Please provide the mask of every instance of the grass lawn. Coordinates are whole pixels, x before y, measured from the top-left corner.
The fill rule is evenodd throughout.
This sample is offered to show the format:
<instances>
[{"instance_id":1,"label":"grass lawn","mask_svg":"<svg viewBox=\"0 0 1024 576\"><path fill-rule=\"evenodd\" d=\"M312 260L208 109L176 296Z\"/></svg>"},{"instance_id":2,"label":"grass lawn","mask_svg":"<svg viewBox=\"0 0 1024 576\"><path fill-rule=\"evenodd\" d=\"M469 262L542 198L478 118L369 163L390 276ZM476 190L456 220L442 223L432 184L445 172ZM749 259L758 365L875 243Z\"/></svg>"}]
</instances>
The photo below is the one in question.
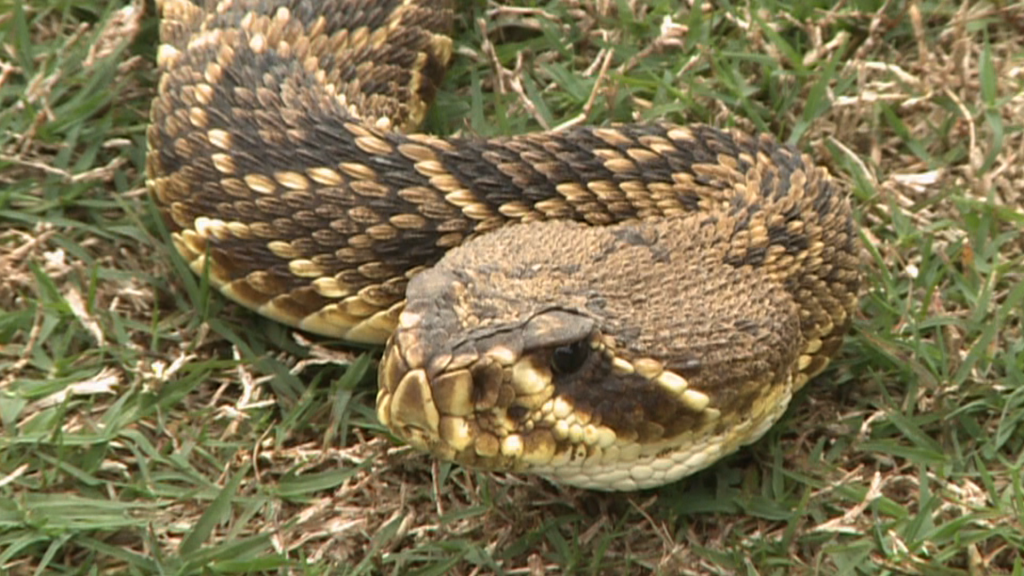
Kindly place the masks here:
<instances>
[{"instance_id":1,"label":"grass lawn","mask_svg":"<svg viewBox=\"0 0 1024 576\"><path fill-rule=\"evenodd\" d=\"M1024 574L1024 281L1024 4L997 0L767 0L753 1L585 0L460 4L454 64L424 129L437 134L510 135L568 124L664 119L768 131L801 147L848 182L863 240L866 287L853 329L834 364L800 393L784 418L763 440L697 475L660 489L631 494L600 494L553 485L534 477L479 473L438 463L390 440L375 417L375 354L304 336L230 304L189 272L173 252L144 188L145 126L155 87L156 18L151 5L95 0L0 0L0 574L647 574Z\"/></svg>"}]
</instances>

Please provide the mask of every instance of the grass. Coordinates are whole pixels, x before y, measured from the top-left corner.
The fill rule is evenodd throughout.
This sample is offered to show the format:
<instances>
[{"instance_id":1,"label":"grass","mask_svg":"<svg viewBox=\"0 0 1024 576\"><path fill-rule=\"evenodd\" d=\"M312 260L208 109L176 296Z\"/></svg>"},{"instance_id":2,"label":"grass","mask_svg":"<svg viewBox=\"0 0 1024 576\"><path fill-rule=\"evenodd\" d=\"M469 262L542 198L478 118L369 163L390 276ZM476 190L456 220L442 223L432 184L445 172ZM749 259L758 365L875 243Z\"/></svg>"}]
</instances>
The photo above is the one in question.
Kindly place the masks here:
<instances>
[{"instance_id":1,"label":"grass","mask_svg":"<svg viewBox=\"0 0 1024 576\"><path fill-rule=\"evenodd\" d=\"M800 394L785 417L763 440L708 470L663 489L625 495L605 495L551 485L537 478L477 473L434 462L390 441L375 418L373 356L302 337L225 302L177 260L143 188L144 130L155 81L156 20L150 9L96 0L0 0L0 572L14 574L293 574L1024 574L1024 341L1021 316L1024 309L1024 8L1009 2L768 0L745 2L610 1L515 3L519 10L462 2L455 63L425 128L433 133L514 134L576 122L697 121L769 131L809 152L849 183L863 237L867 286L853 329L834 365Z\"/></svg>"}]
</instances>

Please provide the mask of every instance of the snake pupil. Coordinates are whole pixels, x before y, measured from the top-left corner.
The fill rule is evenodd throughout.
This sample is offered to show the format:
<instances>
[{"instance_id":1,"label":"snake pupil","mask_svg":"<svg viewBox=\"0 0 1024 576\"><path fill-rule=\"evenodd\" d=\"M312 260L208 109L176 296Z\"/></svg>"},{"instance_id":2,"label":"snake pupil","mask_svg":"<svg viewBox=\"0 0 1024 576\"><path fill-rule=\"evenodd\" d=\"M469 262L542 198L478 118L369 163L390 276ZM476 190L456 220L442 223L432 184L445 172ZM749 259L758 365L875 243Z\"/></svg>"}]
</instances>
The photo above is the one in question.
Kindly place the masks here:
<instances>
[{"instance_id":1,"label":"snake pupil","mask_svg":"<svg viewBox=\"0 0 1024 576\"><path fill-rule=\"evenodd\" d=\"M559 375L569 375L579 370L584 364L588 358L591 350L590 346L586 341L581 341L557 347L553 350L551 360L551 366L554 372Z\"/></svg>"}]
</instances>

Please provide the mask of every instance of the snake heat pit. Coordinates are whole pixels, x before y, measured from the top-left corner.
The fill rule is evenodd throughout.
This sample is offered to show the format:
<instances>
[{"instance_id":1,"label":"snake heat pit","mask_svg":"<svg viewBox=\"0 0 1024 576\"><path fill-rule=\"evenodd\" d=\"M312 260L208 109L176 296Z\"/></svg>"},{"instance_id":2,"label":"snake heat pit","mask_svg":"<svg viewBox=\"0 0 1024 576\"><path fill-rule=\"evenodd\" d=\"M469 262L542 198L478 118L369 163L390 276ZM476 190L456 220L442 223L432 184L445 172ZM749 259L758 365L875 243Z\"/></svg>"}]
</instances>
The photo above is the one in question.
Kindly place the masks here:
<instances>
[{"instance_id":1,"label":"snake heat pit","mask_svg":"<svg viewBox=\"0 0 1024 576\"><path fill-rule=\"evenodd\" d=\"M645 124L587 127L493 139L441 138L414 132L433 97L452 53L452 7L443 2L404 0L161 0L160 87L152 107L147 164L151 193L170 224L177 252L230 298L274 320L308 331L352 341L387 344L379 370L378 417L397 437L436 456L478 468L536 473L563 483L601 490L628 490L662 485L701 469L761 436L783 414L794 392L824 368L839 345L856 302L859 278L849 201L827 171L773 138L697 125Z\"/></svg>"}]
</instances>

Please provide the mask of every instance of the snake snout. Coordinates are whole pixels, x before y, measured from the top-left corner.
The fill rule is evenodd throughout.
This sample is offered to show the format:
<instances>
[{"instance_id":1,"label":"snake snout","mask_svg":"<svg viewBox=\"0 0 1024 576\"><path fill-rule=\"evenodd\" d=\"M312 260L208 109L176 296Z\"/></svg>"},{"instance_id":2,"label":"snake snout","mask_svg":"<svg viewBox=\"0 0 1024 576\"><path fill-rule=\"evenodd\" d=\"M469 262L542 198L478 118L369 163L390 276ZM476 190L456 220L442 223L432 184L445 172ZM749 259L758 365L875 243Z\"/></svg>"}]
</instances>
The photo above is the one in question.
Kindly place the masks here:
<instances>
[{"instance_id":1,"label":"snake snout","mask_svg":"<svg viewBox=\"0 0 1024 576\"><path fill-rule=\"evenodd\" d=\"M480 468L499 470L515 470L551 459L557 447L548 422L542 424L538 419L544 406L549 414L554 410L556 385L546 356L523 352L520 334L504 332L477 339L452 340L439 333L436 317L421 315L418 304L413 303L399 319L399 327L389 342L380 366L377 410L380 421L410 445L439 457Z\"/></svg>"}]
</instances>

